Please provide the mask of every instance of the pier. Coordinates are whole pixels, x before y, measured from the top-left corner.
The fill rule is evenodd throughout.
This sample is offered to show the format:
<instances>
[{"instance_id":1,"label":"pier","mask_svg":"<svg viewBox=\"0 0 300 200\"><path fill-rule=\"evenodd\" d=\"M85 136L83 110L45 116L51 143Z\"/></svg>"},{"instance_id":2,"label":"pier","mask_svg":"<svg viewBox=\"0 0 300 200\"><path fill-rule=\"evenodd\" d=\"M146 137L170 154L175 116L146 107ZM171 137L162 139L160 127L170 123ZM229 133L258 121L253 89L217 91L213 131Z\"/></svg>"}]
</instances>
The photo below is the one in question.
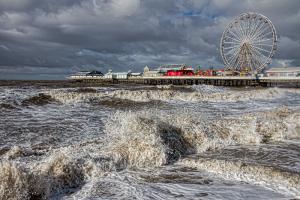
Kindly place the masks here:
<instances>
[{"instance_id":1,"label":"pier","mask_svg":"<svg viewBox=\"0 0 300 200\"><path fill-rule=\"evenodd\" d=\"M84 77L72 78L72 80L83 82L97 82L101 83L122 84L134 84L157 85L198 85L202 84L218 86L240 87L249 86L261 86L265 87L282 86L295 87L300 88L300 77L262 77L244 76L246 77L238 76L206 76L208 77L200 76L160 76L158 77L131 77L124 79L120 79L114 78L110 79L106 79L102 77Z\"/></svg>"}]
</instances>

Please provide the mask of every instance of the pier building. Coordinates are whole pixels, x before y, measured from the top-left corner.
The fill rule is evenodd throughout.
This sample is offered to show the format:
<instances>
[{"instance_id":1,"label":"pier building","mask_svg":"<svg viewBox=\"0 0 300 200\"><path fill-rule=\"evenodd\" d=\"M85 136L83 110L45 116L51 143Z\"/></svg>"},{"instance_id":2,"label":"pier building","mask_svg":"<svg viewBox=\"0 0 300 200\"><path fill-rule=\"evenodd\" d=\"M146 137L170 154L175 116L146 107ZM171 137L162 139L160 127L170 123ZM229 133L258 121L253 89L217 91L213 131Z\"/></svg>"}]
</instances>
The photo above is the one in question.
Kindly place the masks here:
<instances>
[{"instance_id":1,"label":"pier building","mask_svg":"<svg viewBox=\"0 0 300 200\"><path fill-rule=\"evenodd\" d=\"M265 75L268 77L299 77L300 75L300 67L285 67L281 68L273 68L266 70Z\"/></svg>"}]
</instances>

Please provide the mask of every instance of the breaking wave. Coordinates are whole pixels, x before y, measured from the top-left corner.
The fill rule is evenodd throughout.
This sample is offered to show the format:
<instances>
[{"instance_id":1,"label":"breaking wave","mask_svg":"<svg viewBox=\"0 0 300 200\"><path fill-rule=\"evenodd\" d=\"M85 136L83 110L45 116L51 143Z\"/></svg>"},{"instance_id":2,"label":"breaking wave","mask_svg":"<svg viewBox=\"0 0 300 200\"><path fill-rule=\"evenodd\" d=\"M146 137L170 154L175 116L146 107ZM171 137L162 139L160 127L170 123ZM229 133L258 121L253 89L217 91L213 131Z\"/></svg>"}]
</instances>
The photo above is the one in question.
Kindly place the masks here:
<instances>
[{"instance_id":1,"label":"breaking wave","mask_svg":"<svg viewBox=\"0 0 300 200\"><path fill-rule=\"evenodd\" d=\"M78 89L74 92L83 93L95 93L98 91L96 89L92 88L80 88Z\"/></svg>"},{"instance_id":2,"label":"breaking wave","mask_svg":"<svg viewBox=\"0 0 300 200\"><path fill-rule=\"evenodd\" d=\"M172 100L179 101L186 101L195 102L199 101L220 102L229 102L244 101L256 99L270 99L274 98L283 97L285 93L285 90L276 88L261 89L255 90L228 90L224 88L220 88L203 86L193 86L191 92L183 91L171 89L164 89L148 90L144 89L140 90L120 90L101 92L66 92L57 90L49 92L49 95L53 98L63 103L67 103L90 102L91 100L107 98L122 99L130 100L137 102L160 101L168 101Z\"/></svg>"},{"instance_id":3,"label":"breaking wave","mask_svg":"<svg viewBox=\"0 0 300 200\"><path fill-rule=\"evenodd\" d=\"M54 98L53 98L49 95L43 93L39 93L38 95L30 97L22 101L22 105L25 106L35 105L39 106L43 106L49 104L56 101L55 100Z\"/></svg>"},{"instance_id":4,"label":"breaking wave","mask_svg":"<svg viewBox=\"0 0 300 200\"><path fill-rule=\"evenodd\" d=\"M185 165L191 167L195 167L199 169L219 174L220 175L227 179L244 181L250 183L260 184L276 190L291 195L300 195L300 177L299 173L290 171L282 170L278 168L266 165L258 165L241 161L223 160L218 159L200 158L186 158L180 161L180 164Z\"/></svg>"},{"instance_id":5,"label":"breaking wave","mask_svg":"<svg viewBox=\"0 0 300 200\"><path fill-rule=\"evenodd\" d=\"M261 164L250 164L238 161L220 160L214 158L190 159L187 156L191 154L200 153L208 153L234 145L257 145L294 138L300 138L300 111L293 111L284 107L271 111L244 115L239 118L231 119L217 119L213 120L192 114L186 111L176 115L169 112L155 111L125 112L118 112L111 116L106 125L106 131L108 135L108 144L106 150L119 166L133 168L157 167L175 162L190 167L195 167L212 172L221 174L225 178L235 179L248 182L262 184L273 189L285 192L288 194L299 195L300 182L300 178L299 174L295 172Z\"/></svg>"},{"instance_id":6,"label":"breaking wave","mask_svg":"<svg viewBox=\"0 0 300 200\"><path fill-rule=\"evenodd\" d=\"M239 119L218 119L213 120L185 111L175 115L171 113L154 110L149 111L131 112L118 112L111 116L106 125L106 131L108 135L108 150L113 156L117 160L125 165L136 167L155 166L161 166L175 161L187 154L196 153L223 148L230 145L243 144L259 144L274 141L278 141L293 137L300 137L299 129L300 125L300 114L282 107L281 109L265 113L250 114L243 116Z\"/></svg>"},{"instance_id":7,"label":"breaking wave","mask_svg":"<svg viewBox=\"0 0 300 200\"><path fill-rule=\"evenodd\" d=\"M167 104L163 103L165 102L158 101L142 102L138 102L130 100L124 99L106 98L99 100L93 102L94 105L100 105L108 108L125 109L133 109L138 108L153 107L157 108L160 107L167 107Z\"/></svg>"},{"instance_id":8,"label":"breaking wave","mask_svg":"<svg viewBox=\"0 0 300 200\"><path fill-rule=\"evenodd\" d=\"M84 176L83 167L77 162L69 157L65 154L61 153L58 153L53 155L47 160L41 163L37 164L30 169L26 169L22 167L11 161L4 161L0 163L0 199L15 199L19 200L28 199L48 199L52 195L61 192L65 189L75 188L83 184L84 180Z\"/></svg>"}]
</instances>

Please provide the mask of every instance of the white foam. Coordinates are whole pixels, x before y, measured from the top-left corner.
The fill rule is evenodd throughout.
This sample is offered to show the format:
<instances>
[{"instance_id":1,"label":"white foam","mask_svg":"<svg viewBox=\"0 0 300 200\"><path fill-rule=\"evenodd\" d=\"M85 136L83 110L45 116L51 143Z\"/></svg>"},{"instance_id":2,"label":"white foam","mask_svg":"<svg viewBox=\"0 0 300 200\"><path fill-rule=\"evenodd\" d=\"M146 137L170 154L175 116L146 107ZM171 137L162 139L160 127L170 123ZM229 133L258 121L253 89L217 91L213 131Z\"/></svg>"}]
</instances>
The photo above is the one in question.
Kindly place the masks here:
<instances>
[{"instance_id":1,"label":"white foam","mask_svg":"<svg viewBox=\"0 0 300 200\"><path fill-rule=\"evenodd\" d=\"M285 93L285 90L276 88L261 89L253 90L227 90L222 88L218 88L214 86L209 87L207 86L194 86L195 91L191 92L184 92L182 91L169 89L163 90L121 90L110 91L93 93L84 93L55 90L48 92L53 98L63 103L71 103L88 102L96 99L111 98L126 99L134 101L140 101L145 102L153 100L168 101L174 100L177 101L184 101L195 102L199 101L220 102L231 102L252 100L263 99L269 99L282 97Z\"/></svg>"}]
</instances>

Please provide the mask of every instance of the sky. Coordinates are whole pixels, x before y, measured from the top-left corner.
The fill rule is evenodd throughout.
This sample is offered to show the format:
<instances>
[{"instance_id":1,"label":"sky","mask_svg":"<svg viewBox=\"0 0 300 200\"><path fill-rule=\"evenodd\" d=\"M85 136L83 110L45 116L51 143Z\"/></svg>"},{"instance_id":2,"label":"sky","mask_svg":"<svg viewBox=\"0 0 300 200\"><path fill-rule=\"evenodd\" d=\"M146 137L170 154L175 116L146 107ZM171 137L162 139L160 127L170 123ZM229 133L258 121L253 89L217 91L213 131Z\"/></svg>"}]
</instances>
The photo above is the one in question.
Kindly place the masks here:
<instances>
[{"instance_id":1,"label":"sky","mask_svg":"<svg viewBox=\"0 0 300 200\"><path fill-rule=\"evenodd\" d=\"M83 70L98 70L106 73L110 68L114 71L142 71L145 65L153 68L162 64L185 63L192 66L213 67L224 67L219 51L219 45L222 34L227 24L236 16L244 12L258 12L268 17L273 23L279 36L278 49L273 59L271 66L300 66L300 0L294 0L0 0L0 79L64 79L68 74Z\"/></svg>"}]
</instances>

